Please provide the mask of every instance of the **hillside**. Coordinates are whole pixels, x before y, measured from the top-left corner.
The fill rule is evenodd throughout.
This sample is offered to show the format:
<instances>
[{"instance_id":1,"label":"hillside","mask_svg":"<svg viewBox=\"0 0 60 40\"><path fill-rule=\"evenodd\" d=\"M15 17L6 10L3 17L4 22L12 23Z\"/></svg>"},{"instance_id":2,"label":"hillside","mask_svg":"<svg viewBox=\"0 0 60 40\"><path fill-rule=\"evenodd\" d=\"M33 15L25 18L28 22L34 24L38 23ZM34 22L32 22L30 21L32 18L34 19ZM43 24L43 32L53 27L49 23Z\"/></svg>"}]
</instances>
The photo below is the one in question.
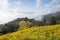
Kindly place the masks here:
<instances>
[{"instance_id":1,"label":"hillside","mask_svg":"<svg viewBox=\"0 0 60 40\"><path fill-rule=\"evenodd\" d=\"M50 14L43 15L43 19L47 20L49 18L52 16L55 16L56 18L56 20L60 20L60 11L58 11L54 13L48 13Z\"/></svg>"},{"instance_id":2,"label":"hillside","mask_svg":"<svg viewBox=\"0 0 60 40\"><path fill-rule=\"evenodd\" d=\"M33 24L28 21L20 21L19 24L19 29L17 30L22 30L32 27L31 25Z\"/></svg>"},{"instance_id":3,"label":"hillside","mask_svg":"<svg viewBox=\"0 0 60 40\"><path fill-rule=\"evenodd\" d=\"M2 36L0 36L0 40L60 40L60 25L54 25L52 26L48 26L38 27L34 27L20 31L19 31L12 33L7 34Z\"/></svg>"}]
</instances>

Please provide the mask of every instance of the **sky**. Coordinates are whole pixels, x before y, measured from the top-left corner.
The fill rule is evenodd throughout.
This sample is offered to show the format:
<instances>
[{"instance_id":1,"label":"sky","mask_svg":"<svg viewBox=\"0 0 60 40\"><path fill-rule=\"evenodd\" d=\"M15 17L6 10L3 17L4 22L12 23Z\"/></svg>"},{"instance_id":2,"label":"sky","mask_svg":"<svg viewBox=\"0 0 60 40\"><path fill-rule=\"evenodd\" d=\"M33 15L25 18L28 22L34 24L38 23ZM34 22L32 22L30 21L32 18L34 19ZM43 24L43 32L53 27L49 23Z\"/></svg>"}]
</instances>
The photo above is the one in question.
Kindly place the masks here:
<instances>
[{"instance_id":1,"label":"sky","mask_svg":"<svg viewBox=\"0 0 60 40\"><path fill-rule=\"evenodd\" d=\"M60 11L60 0L0 0L0 24L3 24L13 20L19 17L19 18L24 17L26 17L38 19L38 18L35 17L39 16L41 18L43 17L41 16L49 13L52 13L58 11Z\"/></svg>"}]
</instances>

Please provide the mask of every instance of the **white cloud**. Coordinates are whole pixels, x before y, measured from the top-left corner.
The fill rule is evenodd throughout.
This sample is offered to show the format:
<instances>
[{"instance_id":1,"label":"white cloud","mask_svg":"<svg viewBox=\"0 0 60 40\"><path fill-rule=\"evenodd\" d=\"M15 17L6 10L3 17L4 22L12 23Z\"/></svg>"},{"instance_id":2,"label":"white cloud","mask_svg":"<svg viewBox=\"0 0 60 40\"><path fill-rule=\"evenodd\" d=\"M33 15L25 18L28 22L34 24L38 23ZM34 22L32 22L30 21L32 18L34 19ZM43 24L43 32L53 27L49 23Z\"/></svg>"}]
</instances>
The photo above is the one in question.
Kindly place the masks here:
<instances>
[{"instance_id":1,"label":"white cloud","mask_svg":"<svg viewBox=\"0 0 60 40\"><path fill-rule=\"evenodd\" d=\"M6 23L9 21L13 20L15 16L16 15L10 14L12 13L0 11L0 24L3 23L1 24Z\"/></svg>"},{"instance_id":2,"label":"white cloud","mask_svg":"<svg viewBox=\"0 0 60 40\"><path fill-rule=\"evenodd\" d=\"M24 14L21 12L18 13L18 11L11 11L13 12L9 11L0 11L0 24L6 23L17 18L18 17L26 17L27 16L28 18L28 14ZM20 11L20 10L19 9L19 11Z\"/></svg>"},{"instance_id":3,"label":"white cloud","mask_svg":"<svg viewBox=\"0 0 60 40\"><path fill-rule=\"evenodd\" d=\"M4 9L8 7L8 0L0 0L0 4L2 7Z\"/></svg>"},{"instance_id":4,"label":"white cloud","mask_svg":"<svg viewBox=\"0 0 60 40\"><path fill-rule=\"evenodd\" d=\"M60 1L60 0L53 0L48 4L46 4L44 9L41 10L41 12L45 14L54 12L59 11L60 11L60 3L59 5Z\"/></svg>"},{"instance_id":5,"label":"white cloud","mask_svg":"<svg viewBox=\"0 0 60 40\"><path fill-rule=\"evenodd\" d=\"M19 7L24 4L23 3L22 1L17 1L19 0L13 2L14 7Z\"/></svg>"},{"instance_id":6,"label":"white cloud","mask_svg":"<svg viewBox=\"0 0 60 40\"><path fill-rule=\"evenodd\" d=\"M50 3L45 5L45 8L41 9L36 12L37 15L35 15L35 18L39 19L37 18L40 17L41 19L41 15L46 15L44 14L52 13L58 11L60 11L60 0L52 0Z\"/></svg>"},{"instance_id":7,"label":"white cloud","mask_svg":"<svg viewBox=\"0 0 60 40\"><path fill-rule=\"evenodd\" d=\"M53 1L46 5L45 11L46 10L52 12L60 11L59 8L60 10L60 0L53 0Z\"/></svg>"},{"instance_id":8,"label":"white cloud","mask_svg":"<svg viewBox=\"0 0 60 40\"><path fill-rule=\"evenodd\" d=\"M1 20L0 18L0 24L3 23L1 24L6 23L18 17L26 17L26 16L30 18L35 18L37 16L39 16L41 19L41 15L44 15L52 12L59 11L60 9L60 3L59 5L60 1L60 0L53 0L48 4L44 6L46 7L42 9L38 9L42 7L40 7L42 4L41 0L36 0L36 5L35 3L36 8L35 9L25 8L20 8L18 5L21 5L25 3L19 1L14 3L14 5L17 5L15 6L13 7L15 8L9 8L8 4L9 6L8 0L0 0L0 5L2 8L0 10L0 16ZM24 14L24 12L27 12L32 14ZM36 19L37 19L38 18L36 18Z\"/></svg>"},{"instance_id":9,"label":"white cloud","mask_svg":"<svg viewBox=\"0 0 60 40\"><path fill-rule=\"evenodd\" d=\"M24 4L22 2L18 1L19 2L14 2L14 5L13 4L14 8L9 8L9 5L8 0L0 0L0 7L1 5L0 12L0 24L3 24L15 19L18 17L23 17L28 16L28 14L24 14L21 12L30 12L28 11L33 12L29 10L30 9L20 8L19 5ZM15 4L17 6L14 6Z\"/></svg>"},{"instance_id":10,"label":"white cloud","mask_svg":"<svg viewBox=\"0 0 60 40\"><path fill-rule=\"evenodd\" d=\"M17 12L34 12L35 10L28 8L14 8L12 11L16 13Z\"/></svg>"},{"instance_id":11,"label":"white cloud","mask_svg":"<svg viewBox=\"0 0 60 40\"><path fill-rule=\"evenodd\" d=\"M56 8L57 11L60 11L60 5L57 5Z\"/></svg>"},{"instance_id":12,"label":"white cloud","mask_svg":"<svg viewBox=\"0 0 60 40\"><path fill-rule=\"evenodd\" d=\"M21 1L15 1L14 4L18 5L23 4Z\"/></svg>"},{"instance_id":13,"label":"white cloud","mask_svg":"<svg viewBox=\"0 0 60 40\"><path fill-rule=\"evenodd\" d=\"M37 7L38 9L41 4L41 0L36 0L36 9Z\"/></svg>"},{"instance_id":14,"label":"white cloud","mask_svg":"<svg viewBox=\"0 0 60 40\"><path fill-rule=\"evenodd\" d=\"M15 19L18 17L25 17L29 14L23 14L20 12L19 14L16 10L16 13L14 13L15 11L14 12L6 11L0 11L0 24L3 24Z\"/></svg>"},{"instance_id":15,"label":"white cloud","mask_svg":"<svg viewBox=\"0 0 60 40\"><path fill-rule=\"evenodd\" d=\"M7 16L8 16L6 12L4 12L8 10L6 10L8 7L8 0L0 0L0 24L6 22L7 20Z\"/></svg>"},{"instance_id":16,"label":"white cloud","mask_svg":"<svg viewBox=\"0 0 60 40\"><path fill-rule=\"evenodd\" d=\"M60 0L53 0L52 3L60 3Z\"/></svg>"}]
</instances>

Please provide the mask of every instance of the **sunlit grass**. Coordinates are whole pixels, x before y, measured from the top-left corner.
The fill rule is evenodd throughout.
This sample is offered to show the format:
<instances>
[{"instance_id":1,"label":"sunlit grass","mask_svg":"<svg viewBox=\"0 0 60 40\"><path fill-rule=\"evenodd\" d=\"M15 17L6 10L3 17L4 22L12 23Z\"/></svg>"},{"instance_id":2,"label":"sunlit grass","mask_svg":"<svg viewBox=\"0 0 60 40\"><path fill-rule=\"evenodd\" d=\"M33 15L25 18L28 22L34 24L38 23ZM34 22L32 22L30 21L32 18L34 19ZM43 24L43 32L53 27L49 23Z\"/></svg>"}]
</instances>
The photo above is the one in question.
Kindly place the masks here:
<instances>
[{"instance_id":1,"label":"sunlit grass","mask_svg":"<svg viewBox=\"0 0 60 40\"><path fill-rule=\"evenodd\" d=\"M12 33L7 34L2 36L0 36L0 40L60 40L60 25L55 25L51 26L47 26L35 27L30 28L19 31Z\"/></svg>"}]
</instances>

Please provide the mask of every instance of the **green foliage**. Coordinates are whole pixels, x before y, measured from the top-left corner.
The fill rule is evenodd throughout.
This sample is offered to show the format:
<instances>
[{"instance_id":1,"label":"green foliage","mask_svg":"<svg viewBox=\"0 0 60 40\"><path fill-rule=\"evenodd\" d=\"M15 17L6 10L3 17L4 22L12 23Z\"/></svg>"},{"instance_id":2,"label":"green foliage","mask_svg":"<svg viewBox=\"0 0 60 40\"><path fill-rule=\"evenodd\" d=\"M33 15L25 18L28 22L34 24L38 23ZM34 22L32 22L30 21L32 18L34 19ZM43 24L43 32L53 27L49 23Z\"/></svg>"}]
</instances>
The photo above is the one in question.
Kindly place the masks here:
<instances>
[{"instance_id":1,"label":"green foliage","mask_svg":"<svg viewBox=\"0 0 60 40\"><path fill-rule=\"evenodd\" d=\"M20 30L32 27L34 25L28 21L20 21L19 24L20 28L19 26L19 30Z\"/></svg>"},{"instance_id":2,"label":"green foliage","mask_svg":"<svg viewBox=\"0 0 60 40\"><path fill-rule=\"evenodd\" d=\"M60 20L57 20L56 23L59 24L60 24Z\"/></svg>"},{"instance_id":3,"label":"green foliage","mask_svg":"<svg viewBox=\"0 0 60 40\"><path fill-rule=\"evenodd\" d=\"M60 24L60 20L59 22L60 18L60 11L58 11L54 13L50 13L42 16L44 17L41 19L46 21L43 21L44 26L45 25L49 25ZM51 18L52 18L52 19L51 20Z\"/></svg>"},{"instance_id":4,"label":"green foliage","mask_svg":"<svg viewBox=\"0 0 60 40\"><path fill-rule=\"evenodd\" d=\"M26 17L25 16L24 21L28 21L28 18Z\"/></svg>"},{"instance_id":5,"label":"green foliage","mask_svg":"<svg viewBox=\"0 0 60 40\"><path fill-rule=\"evenodd\" d=\"M3 25L7 27L6 32L7 30L7 33L16 31L19 27L20 26L16 23L6 23L8 24Z\"/></svg>"},{"instance_id":6,"label":"green foliage","mask_svg":"<svg viewBox=\"0 0 60 40\"><path fill-rule=\"evenodd\" d=\"M30 22L34 25L32 26L42 26L43 24L44 23L40 21L36 21L35 19L30 19L29 22Z\"/></svg>"},{"instance_id":7,"label":"green foliage","mask_svg":"<svg viewBox=\"0 0 60 40\"><path fill-rule=\"evenodd\" d=\"M52 25L56 24L56 18L53 16L52 15L49 19L49 24Z\"/></svg>"},{"instance_id":8,"label":"green foliage","mask_svg":"<svg viewBox=\"0 0 60 40\"><path fill-rule=\"evenodd\" d=\"M9 22L3 25L0 25L0 35L2 35L8 33L17 31L18 27L19 29L18 20L14 20L14 21Z\"/></svg>"},{"instance_id":9,"label":"green foliage","mask_svg":"<svg viewBox=\"0 0 60 40\"><path fill-rule=\"evenodd\" d=\"M33 26L33 23L32 23L28 21L27 22L27 27L29 27L29 28Z\"/></svg>"}]
</instances>

